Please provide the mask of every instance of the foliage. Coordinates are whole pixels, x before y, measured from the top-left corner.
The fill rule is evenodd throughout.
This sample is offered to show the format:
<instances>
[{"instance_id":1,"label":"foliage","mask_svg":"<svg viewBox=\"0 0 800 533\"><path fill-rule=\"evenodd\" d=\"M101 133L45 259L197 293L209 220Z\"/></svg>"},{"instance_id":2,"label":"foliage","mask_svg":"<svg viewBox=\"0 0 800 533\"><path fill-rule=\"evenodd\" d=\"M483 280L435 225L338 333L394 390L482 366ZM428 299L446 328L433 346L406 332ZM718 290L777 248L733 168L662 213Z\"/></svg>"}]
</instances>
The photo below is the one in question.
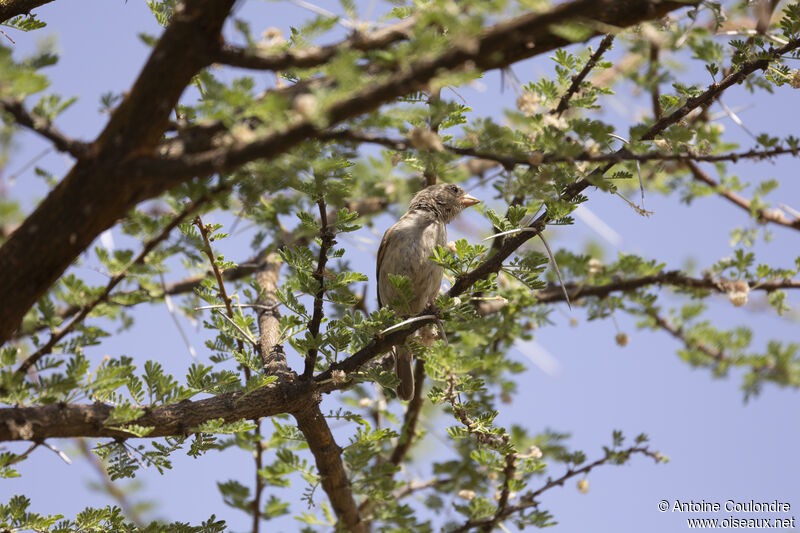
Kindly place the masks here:
<instances>
[{"instance_id":1,"label":"foliage","mask_svg":"<svg viewBox=\"0 0 800 533\"><path fill-rule=\"evenodd\" d=\"M84 404L107 408L103 420L90 443L110 481L135 477L143 466L166 472L179 452L201 461L209 454L246 452L255 458L256 482L242 472L217 483L223 503L262 522L292 513L308 532L352 527L340 498L354 502L361 521L380 531L489 530L505 524L544 527L558 522L537 498L543 492L605 464L622 465L638 454L665 461L642 434L628 444L618 431L593 463L590 453L568 449L565 433L497 423L504 406L516 395L524 366L509 355L516 342L533 339L565 292L590 321L633 315L641 328L663 331L680 340L679 358L720 378L739 368L746 400L770 385L800 387L799 345L757 338L751 326L721 327L711 312L721 293L739 308L758 290L776 314L789 314L788 290L799 288L800 257L791 265L770 265L757 257L756 244L773 238L772 226L800 229L796 214L770 204L777 179L750 184L735 174L739 160L797 156L799 140L760 133L749 151L741 153L707 112L725 88L738 82L756 95L800 87L800 74L787 65L800 58L800 7L789 3L764 33L724 39L716 31L724 16L753 16L747 2L706 2L630 28L615 37L613 55L584 45L598 30L570 21L551 26L553 35L579 44L552 50L552 73L524 83L506 72L518 100L502 119L478 115L454 91L483 77L482 38L497 21L553 9L547 2L441 1L391 6L377 26L413 22L392 42L369 41L370 26L315 62L339 26L358 24L359 6L343 1L340 15L318 14L283 37L275 28L256 38L246 18L233 21L241 47L212 62L275 70L276 82L265 89L259 75L232 76L211 67L198 70L190 81L197 90L175 102L172 124L159 134L156 162L168 170L209 155L238 162L205 178L187 179L121 217L114 230L122 245L111 250L99 245L77 260L102 271L110 281L98 284L80 268L71 268L28 310L16 335L0 349L0 398L5 408ZM364 287L374 283L373 265L357 259L358 232L384 212L396 217L423 183L457 182L495 200L494 208L478 207L489 243L473 235L436 248L431 259L442 266L451 288L437 299L434 314L398 328L401 318L365 299ZM524 243L551 227L569 233L578 206L604 195L620 198L644 216L649 213L635 199L640 187L690 205L715 194L739 206L749 223L731 230L732 254L707 267L699 278L657 259L625 254L603 261L601 250L560 249L552 256ZM38 132L62 151L84 155L52 125L76 99L48 91L46 68L58 59L48 48L29 58L13 58L11 45L0 48L0 97L3 151L23 126ZM203 325L203 357L175 376L155 359L139 360L124 354L95 357L112 335L137 328L138 309L159 302ZM64 531L225 531L226 525L212 516L199 525L146 523L127 514L123 494L119 507L87 508L74 518L35 514L26 495L0 505L0 527L11 530ZM430 343L408 341L424 370L424 396L403 407L396 399L390 356L375 346L390 335L408 335L435 322L445 337ZM619 80L652 97L653 112L622 134L602 112ZM446 419L447 442L430 454L425 484L411 483L400 471L426 438L417 417ZM471 58L409 85L382 108L363 96L399 75L462 52ZM26 216L20 201L0 197L0 234L4 242ZM147 1L159 25L171 30L178 1ZM14 467L50 437L43 437L25 453L0 453L1 477L19 476ZM9 30L38 31L46 25L31 13L4 22ZM305 136L261 156L267 141L298 130ZM335 419L341 454L325 455L324 436ZM344 494L332 495L326 484L332 470L347 473ZM112 116L130 102L108 92L99 105ZM703 65L708 84L684 76L676 63ZM400 276L390 279L401 298L412 298L412 281ZM58 181L45 167L35 169L54 195ZM328 393L338 404L325 416L317 404ZM227 257L247 239L251 257ZM193 423L164 420L192 408ZM420 128L437 141L423 146L413 140ZM289 486L303 492L302 502L289 501ZM257 397L261 411L242 417Z\"/></svg>"}]
</instances>

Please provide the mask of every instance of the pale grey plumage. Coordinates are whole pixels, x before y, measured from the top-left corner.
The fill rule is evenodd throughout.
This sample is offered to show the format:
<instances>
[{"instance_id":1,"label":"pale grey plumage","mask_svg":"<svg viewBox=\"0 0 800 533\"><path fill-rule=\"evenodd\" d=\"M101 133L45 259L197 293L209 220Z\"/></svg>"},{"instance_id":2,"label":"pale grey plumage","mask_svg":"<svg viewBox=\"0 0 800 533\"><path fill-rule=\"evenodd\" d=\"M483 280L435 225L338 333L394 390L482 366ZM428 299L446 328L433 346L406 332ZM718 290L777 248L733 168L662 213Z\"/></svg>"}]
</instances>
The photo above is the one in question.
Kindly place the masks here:
<instances>
[{"instance_id":1,"label":"pale grey plumage","mask_svg":"<svg viewBox=\"0 0 800 533\"><path fill-rule=\"evenodd\" d=\"M378 252L377 269L378 306L390 305L400 316L406 317L418 314L436 299L442 280L444 269L429 259L437 245L445 246L447 238L446 224L455 218L464 208L476 204L478 200L466 194L460 186L449 184L438 184L427 187L415 195L410 204L408 212L384 234ZM397 392L401 399L408 400L414 395L414 381L412 365L412 355L405 346L395 346L396 370L400 383ZM407 302L401 302L389 279L389 274L408 276L413 288L413 298Z\"/></svg>"}]
</instances>

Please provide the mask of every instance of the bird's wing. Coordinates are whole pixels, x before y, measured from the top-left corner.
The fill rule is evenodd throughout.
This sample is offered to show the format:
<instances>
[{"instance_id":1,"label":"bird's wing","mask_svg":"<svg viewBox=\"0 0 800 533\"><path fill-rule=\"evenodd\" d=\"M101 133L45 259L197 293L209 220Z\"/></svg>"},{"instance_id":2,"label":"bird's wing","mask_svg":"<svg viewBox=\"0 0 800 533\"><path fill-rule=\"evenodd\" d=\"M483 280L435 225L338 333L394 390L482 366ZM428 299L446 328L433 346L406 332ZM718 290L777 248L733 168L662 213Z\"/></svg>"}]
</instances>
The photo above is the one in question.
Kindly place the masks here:
<instances>
[{"instance_id":1,"label":"bird's wing","mask_svg":"<svg viewBox=\"0 0 800 533\"><path fill-rule=\"evenodd\" d=\"M390 240L390 236L394 229L392 225L385 233L379 246L376 265L376 274L377 296L379 307L383 307L380 290L381 266L385 255L387 242Z\"/></svg>"}]
</instances>

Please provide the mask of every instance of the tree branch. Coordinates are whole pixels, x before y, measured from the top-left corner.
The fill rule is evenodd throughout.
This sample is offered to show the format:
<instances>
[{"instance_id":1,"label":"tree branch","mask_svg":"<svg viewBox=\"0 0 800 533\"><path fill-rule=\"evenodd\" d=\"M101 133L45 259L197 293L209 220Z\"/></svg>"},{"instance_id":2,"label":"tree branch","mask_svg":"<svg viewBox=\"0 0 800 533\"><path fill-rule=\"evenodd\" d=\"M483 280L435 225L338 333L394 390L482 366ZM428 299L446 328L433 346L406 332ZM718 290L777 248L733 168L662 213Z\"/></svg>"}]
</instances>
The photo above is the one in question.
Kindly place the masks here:
<instances>
[{"instance_id":1,"label":"tree branch","mask_svg":"<svg viewBox=\"0 0 800 533\"><path fill-rule=\"evenodd\" d=\"M199 228L203 242L204 248L203 250L209 260L211 267L216 279L219 291L219 295L223 302L230 322L233 323L235 317L232 305L232 299L228 294L225 285L222 274L217 264L215 255L211 246L211 231L203 222L199 214L192 222ZM236 340L239 353L245 354L244 344L241 338L237 336ZM247 365L243 364L241 366L246 381L250 379L250 370Z\"/></svg>"},{"instance_id":2,"label":"tree branch","mask_svg":"<svg viewBox=\"0 0 800 533\"><path fill-rule=\"evenodd\" d=\"M279 343L280 339L280 319L279 302L276 296L277 292L279 275L282 263L276 251L267 255L263 264L256 273L256 281L260 289L257 303L265 306L258 311L259 339L259 349L265 373L269 376L274 375L284 378L290 374L290 370L287 364L283 348Z\"/></svg>"},{"instance_id":3,"label":"tree branch","mask_svg":"<svg viewBox=\"0 0 800 533\"><path fill-rule=\"evenodd\" d=\"M751 74L757 70L764 70L769 66L770 62L795 49L800 45L800 39L793 39L779 49L770 49L770 58L761 59L742 63L737 71L728 75L719 83L710 85L706 91L699 96L688 98L685 104L671 114L656 121L639 140L650 140L670 126L678 122L694 109L700 107L707 107L727 89L732 86L742 82Z\"/></svg>"},{"instance_id":4,"label":"tree branch","mask_svg":"<svg viewBox=\"0 0 800 533\"><path fill-rule=\"evenodd\" d=\"M38 7L51 2L52 0L6 0L0 3L0 23L4 22L16 16L21 15L29 14L31 10Z\"/></svg>"},{"instance_id":5,"label":"tree branch","mask_svg":"<svg viewBox=\"0 0 800 533\"><path fill-rule=\"evenodd\" d=\"M582 82L595 66L600 57L610 48L614 39L614 34L607 34L600 43L597 50L593 53L582 70L577 75L573 76L571 85L568 89L562 96L556 108L549 113L559 116L568 108L570 100L579 89Z\"/></svg>"},{"instance_id":6,"label":"tree branch","mask_svg":"<svg viewBox=\"0 0 800 533\"><path fill-rule=\"evenodd\" d=\"M16 123L33 131L52 142L57 150L68 153L77 159L83 159L90 157L91 151L90 145L84 142L75 140L68 137L56 129L50 121L25 109L21 102L7 98L0 98L0 109L8 113L15 119Z\"/></svg>"},{"instance_id":7,"label":"tree branch","mask_svg":"<svg viewBox=\"0 0 800 533\"><path fill-rule=\"evenodd\" d=\"M518 455L515 453L508 453L505 459L506 463L503 472L504 479L503 486L498 502L497 509L491 519L482 527L483 531L488 533L492 531L496 525L500 522L502 518L507 511L509 496L511 491L510 487L516 472Z\"/></svg>"},{"instance_id":8,"label":"tree branch","mask_svg":"<svg viewBox=\"0 0 800 533\"><path fill-rule=\"evenodd\" d=\"M733 192L727 191L720 184L704 171L695 163L687 160L686 164L695 180L705 183L711 187L721 196L750 213L755 215L759 222L769 222L795 229L800 231L800 219L790 220L777 210L759 209L753 212L751 201Z\"/></svg>"},{"instance_id":9,"label":"tree branch","mask_svg":"<svg viewBox=\"0 0 800 533\"><path fill-rule=\"evenodd\" d=\"M649 310L647 314L651 317L656 325L667 332L674 337L682 342L687 348L697 350L712 358L718 363L729 361L728 355L718 349L709 346L704 342L687 338L682 328L675 326L654 310Z\"/></svg>"},{"instance_id":10,"label":"tree branch","mask_svg":"<svg viewBox=\"0 0 800 533\"><path fill-rule=\"evenodd\" d=\"M581 298L594 297L604 298L615 292L626 292L652 285L668 285L679 288L710 290L719 293L726 293L730 290L726 285L726 281L709 278L693 278L677 270L660 272L652 275L633 278L615 280L601 285L595 285L571 282L564 285L571 301L575 301ZM751 290L759 290L769 293L777 290L792 289L800 289L800 280L784 279L783 280L761 281L755 280L747 282ZM552 303L564 301L564 297L561 287L556 285L552 285L536 293L538 303Z\"/></svg>"},{"instance_id":11,"label":"tree branch","mask_svg":"<svg viewBox=\"0 0 800 533\"><path fill-rule=\"evenodd\" d=\"M538 167L547 164L580 162L599 163L618 163L626 161L647 162L651 161L702 162L718 162L727 161L736 162L743 159L763 160L782 155L790 155L797 157L800 153L797 148L780 146L761 150L755 148L745 151L716 154L702 154L689 151L682 153L664 153L660 152L634 153L625 148L612 153L598 154L583 152L576 155L563 155L551 153L541 154L541 160L533 164L529 155L521 156L482 151L471 148L442 144L445 150L458 155L494 161L511 171L517 165ZM393 150L402 151L413 149L410 143L407 139L399 139L358 131L342 129L325 132L318 137L322 140L333 140L345 142L377 144Z\"/></svg>"},{"instance_id":12,"label":"tree branch","mask_svg":"<svg viewBox=\"0 0 800 533\"><path fill-rule=\"evenodd\" d=\"M226 44L219 49L214 56L213 62L225 64L236 67L252 69L280 71L292 68L309 68L325 64L337 54L347 50L370 51L385 48L399 41L406 40L417 21L418 16L413 16L367 34L357 32L340 42L325 46L313 46L303 49L291 49L283 52L271 54L262 54L246 49Z\"/></svg>"},{"instance_id":13,"label":"tree branch","mask_svg":"<svg viewBox=\"0 0 800 533\"><path fill-rule=\"evenodd\" d=\"M622 456L625 460L634 454L642 454L652 458L658 463L664 459L658 452L653 452L647 447L632 447L620 451L606 450L605 456L578 469L568 469L563 475L556 479L550 479L541 487L522 496L518 504L506 506L499 517L500 521L516 513L521 512L531 507L537 507L539 503L536 499L543 493L557 486L562 486L570 479L576 476L588 474L592 470L607 463L619 461ZM493 515L491 518L476 520L469 520L461 526L448 533L464 533L477 528L483 528L499 518Z\"/></svg>"},{"instance_id":14,"label":"tree branch","mask_svg":"<svg viewBox=\"0 0 800 533\"><path fill-rule=\"evenodd\" d=\"M329 227L328 223L325 200L321 198L317 203L319 209L321 226L320 237L320 247L316 269L312 275L319 285L314 298L313 313L308 325L308 331L313 339L317 339L323 315L323 300L325 293L325 269L328 257L328 252L335 243L334 234ZM305 359L305 365L302 379L311 379L316 363L318 352L317 347L313 347L308 350Z\"/></svg>"},{"instance_id":15,"label":"tree branch","mask_svg":"<svg viewBox=\"0 0 800 533\"><path fill-rule=\"evenodd\" d=\"M172 404L143 407L145 414L136 420L135 424L154 428L144 437L149 438L192 434L194 429L209 420L221 418L228 422L250 420L292 412L300 405L308 405L319 392L331 391L334 387L315 387L307 382L303 383L272 383L249 393L239 392L224 393L210 398L193 401L187 400ZM91 404L72 404L58 403L28 407L9 407L0 409L0 441L30 440L35 442L51 438L87 437L114 438L129 438L133 436L122 428L103 425L115 407L111 405L98 402Z\"/></svg>"}]
</instances>

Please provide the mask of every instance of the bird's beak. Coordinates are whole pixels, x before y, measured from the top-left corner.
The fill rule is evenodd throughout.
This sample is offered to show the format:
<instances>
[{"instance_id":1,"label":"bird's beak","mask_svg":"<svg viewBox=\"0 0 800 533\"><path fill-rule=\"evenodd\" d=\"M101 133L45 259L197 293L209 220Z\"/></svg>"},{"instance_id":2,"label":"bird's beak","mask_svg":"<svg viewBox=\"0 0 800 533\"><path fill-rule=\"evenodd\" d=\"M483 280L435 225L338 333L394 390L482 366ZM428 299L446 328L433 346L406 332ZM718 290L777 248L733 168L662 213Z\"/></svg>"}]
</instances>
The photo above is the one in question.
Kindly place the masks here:
<instances>
[{"instance_id":1,"label":"bird's beak","mask_svg":"<svg viewBox=\"0 0 800 533\"><path fill-rule=\"evenodd\" d=\"M465 208L472 206L481 202L482 201L468 194L464 194L460 199L461 206Z\"/></svg>"}]
</instances>

